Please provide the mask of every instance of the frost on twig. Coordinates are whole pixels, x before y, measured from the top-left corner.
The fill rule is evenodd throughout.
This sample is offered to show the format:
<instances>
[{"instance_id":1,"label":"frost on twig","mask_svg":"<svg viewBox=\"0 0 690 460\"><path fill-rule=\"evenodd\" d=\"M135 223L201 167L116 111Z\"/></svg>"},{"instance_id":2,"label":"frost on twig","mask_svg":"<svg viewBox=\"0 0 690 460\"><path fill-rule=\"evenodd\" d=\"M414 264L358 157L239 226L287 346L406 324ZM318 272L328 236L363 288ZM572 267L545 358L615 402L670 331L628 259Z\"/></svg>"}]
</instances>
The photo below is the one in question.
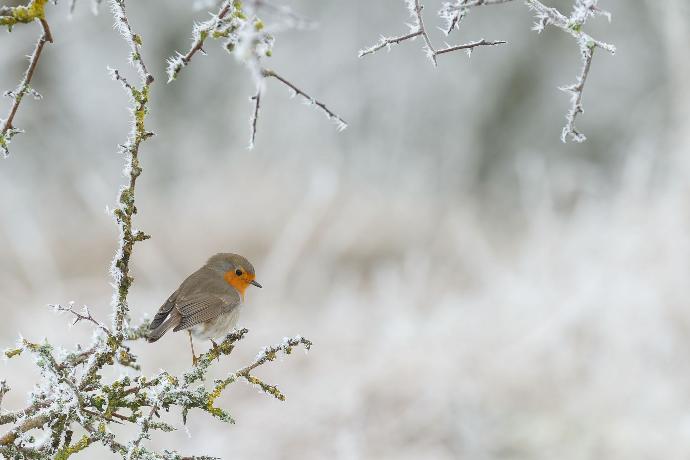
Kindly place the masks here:
<instances>
[{"instance_id":1,"label":"frost on twig","mask_svg":"<svg viewBox=\"0 0 690 460\"><path fill-rule=\"evenodd\" d=\"M30 86L31 81L39 61L44 45L48 42L52 43L53 39L49 25L45 18L45 5L48 0L31 0L26 6L0 7L0 26L7 26L10 32L13 26L19 23L40 22L42 32L29 59L29 65L21 81L15 90L5 92L4 95L8 97L13 101L8 114L4 119L0 118L0 155L4 158L10 155L8 147L14 135L24 132L13 125L15 116L24 97L28 94L37 99L41 98L40 94Z\"/></svg>"},{"instance_id":2,"label":"frost on twig","mask_svg":"<svg viewBox=\"0 0 690 460\"><path fill-rule=\"evenodd\" d=\"M559 88L571 94L571 104L566 116L566 124L561 133L561 140L565 142L570 139L576 142L582 142L587 139L575 126L576 117L583 112L582 100L584 87L589 74L595 49L600 48L615 54L615 46L595 39L583 31L584 25L589 18L598 15L604 16L610 21L612 15L598 7L598 0L575 0L571 13L568 17L555 8L546 6L538 0L524 0L524 4L534 12L536 20L532 29L540 33L547 26L554 26L574 37L578 45L582 59L582 68L575 83ZM479 40L456 46L448 45L444 48L437 49L432 45L422 17L423 6L419 0L405 0L412 20L409 33L394 37L382 36L379 42L371 47L360 50L359 54L360 58L385 48L389 50L394 45L422 36L425 42L424 49L433 64L437 64L436 56L454 51L464 50L469 54L476 48L482 46L492 46L506 43L501 40L493 41ZM473 7L506 4L514 0L454 0L443 3L438 15L447 25L442 29L447 36L454 30L459 28L461 22Z\"/></svg>"},{"instance_id":3,"label":"frost on twig","mask_svg":"<svg viewBox=\"0 0 690 460\"><path fill-rule=\"evenodd\" d=\"M243 380L269 395L281 400L286 399L276 386L267 383L253 374L256 369L277 357L279 353L290 354L293 348L302 345L309 350L311 342L299 336L284 339L282 343L262 350L253 361L207 388L207 376L210 369L220 358L228 356L248 331L244 329L229 333L220 344L199 357L197 366L177 376L163 371L148 376L143 373L132 350L132 343L146 339L150 322L145 321L135 327L130 325L127 298L133 279L130 274L130 261L134 244L150 237L133 227L133 218L137 211L135 203L136 181L142 171L139 161L140 145L153 134L145 128L150 89L154 80L142 58L143 37L133 32L126 11L125 0L110 0L116 27L130 47L130 62L136 71L138 79L127 79L119 70L110 69L111 77L121 84L131 100L132 130L126 142L119 148L125 159L126 183L120 190L114 216L119 228L119 246L112 265L113 284L112 323L110 327L96 318L87 307L76 309L74 303L50 305L57 313L69 315L72 324L91 324L95 331L91 343L68 351L46 342L38 343L21 337L16 345L5 350L4 357L10 359L22 356L31 356L40 372L41 378L29 395L26 408L13 411L2 410L2 400L10 389L4 380L0 381L0 426L6 427L0 435L0 457L17 459L31 458L64 460L96 444L101 444L123 459L207 459L211 457L190 457L168 450L156 451L148 447L146 442L154 431L176 431L177 426L161 419L173 407L181 409L183 425L192 410L204 412L225 422L234 423L230 413L216 404L217 399L234 381ZM114 424L132 425L136 434L129 441L111 429ZM118 369L128 368L129 372L113 380L111 367ZM296 88L303 97L314 100ZM44 434L37 435L35 430L42 430Z\"/></svg>"},{"instance_id":4,"label":"frost on twig","mask_svg":"<svg viewBox=\"0 0 690 460\"><path fill-rule=\"evenodd\" d=\"M192 44L186 53L177 53L167 61L168 82L175 80L179 74L192 60L197 53L206 54L204 47L209 38L223 41L225 49L247 68L257 89L257 93L251 98L254 104L250 117L250 132L249 149L253 148L255 144L261 96L264 90L265 69L261 62L272 55L275 31L285 28L308 28L311 24L286 7L275 5L265 0L250 0L244 4L239 1L224 0L217 11L206 21L194 25L192 35ZM348 126L342 118L302 91L296 91L327 115L329 119L335 120L339 131ZM267 26L258 14L262 8L275 17L276 21ZM294 88L294 85L278 78L285 84Z\"/></svg>"},{"instance_id":5,"label":"frost on twig","mask_svg":"<svg viewBox=\"0 0 690 460\"><path fill-rule=\"evenodd\" d=\"M120 233L119 246L111 266L111 273L116 287L113 299L113 332L121 339L129 320L127 298L128 290L134 279L129 275L129 263L134 243L150 238L144 232L134 229L132 220L137 211L134 200L137 180L142 171L139 158L139 150L141 143L154 135L145 128L145 119L148 112L149 92L154 79L147 69L141 54L142 36L133 32L127 17L124 0L111 0L110 5L114 17L115 27L130 47L130 62L137 72L140 85L132 84L116 69L109 69L112 78L121 83L131 99L132 129L126 142L120 146L120 152L125 158L124 174L128 179L126 184L119 190L117 206L113 212Z\"/></svg>"},{"instance_id":6,"label":"frost on twig","mask_svg":"<svg viewBox=\"0 0 690 460\"><path fill-rule=\"evenodd\" d=\"M298 95L304 99L306 104L314 107L321 112L330 120L334 122L338 131L341 131L347 128L347 123L338 115L332 111L323 103L301 90L291 82L274 71L266 68L261 68L261 74L262 78L273 78L279 81L286 86L292 91L293 97Z\"/></svg>"},{"instance_id":7,"label":"frost on twig","mask_svg":"<svg viewBox=\"0 0 690 460\"><path fill-rule=\"evenodd\" d=\"M244 380L266 394L282 401L286 396L274 385L268 384L254 374L255 370L283 354L289 355L295 347L302 346L309 350L312 342L302 337L284 338L281 343L265 348L248 364L218 380L209 389L205 384L209 370L222 357L229 356L249 331L242 329L231 332L214 348L200 356L196 368L175 376L163 370L149 377L140 374L120 377L111 382L104 382L99 373L89 375L86 370L102 349L108 349L113 337L106 334L98 335L88 349L67 353L46 343L40 344L21 339L17 346L5 352L6 356L32 355L41 372L43 380L31 394L28 406L24 410L0 413L0 425L11 425L0 439L0 453L9 458L66 458L96 443L102 444L124 459L156 459L181 458L180 454L170 451L156 452L143 445L153 431L175 431L176 425L161 420L161 414L176 406L181 409L182 421L185 425L190 411L199 410L227 423L235 422L226 410L217 406L216 401L229 386L239 380ZM113 424L131 424L137 426L137 434L128 442L120 441L108 427ZM27 433L40 428L47 429L52 436L40 441ZM9 389L3 380L0 384L0 400ZM104 367L114 363L105 361L99 365L99 371ZM130 351L123 343L121 353Z\"/></svg>"},{"instance_id":8,"label":"frost on twig","mask_svg":"<svg viewBox=\"0 0 690 460\"><path fill-rule=\"evenodd\" d=\"M454 29L458 29L462 20L465 18L471 8L480 6L501 4L511 2L514 0L456 0L452 2L444 2L441 9L438 14L442 19L446 21L446 26L443 30L446 35L449 35Z\"/></svg>"},{"instance_id":9,"label":"frost on twig","mask_svg":"<svg viewBox=\"0 0 690 460\"><path fill-rule=\"evenodd\" d=\"M484 46L493 46L507 43L501 40L495 41L479 40L462 45L454 46L448 45L442 49L437 49L433 46L425 25L422 12L424 8L420 0L405 0L410 15L412 19L412 23L408 25L410 30L409 33L398 36L392 37L381 36L379 42L372 46L360 50L358 54L360 58L378 51L384 48L388 50L395 44L399 44L408 40L413 40L420 36L423 38L424 42L423 50L434 66L437 66L437 56L446 53L459 50L466 50L469 54L474 48ZM442 9L440 14L444 14Z\"/></svg>"},{"instance_id":10,"label":"frost on twig","mask_svg":"<svg viewBox=\"0 0 690 460\"><path fill-rule=\"evenodd\" d=\"M103 324L97 321L92 315L88 307L83 305L81 313L74 309L74 302L70 302L67 307L59 304L53 304L49 305L55 312L60 313L67 312L74 316L71 324L75 325L81 321L85 321L90 322L103 332L110 336L112 335L109 329Z\"/></svg>"},{"instance_id":11,"label":"frost on twig","mask_svg":"<svg viewBox=\"0 0 690 460\"><path fill-rule=\"evenodd\" d=\"M527 0L527 4L534 13L536 20L532 29L540 33L549 25L556 27L573 36L578 44L582 60L582 69L575 84L559 88L571 94L571 105L566 115L566 124L562 130L561 139L563 143L567 142L568 138L576 142L582 142L586 140L585 136L575 128L576 117L583 112L582 100L584 87L590 70L595 48L600 48L612 54L616 51L615 46L595 39L583 31L583 27L588 19L596 15L605 16L610 22L611 14L598 8L598 0L575 0L570 16L565 16L556 9L548 7L537 0Z\"/></svg>"}]
</instances>

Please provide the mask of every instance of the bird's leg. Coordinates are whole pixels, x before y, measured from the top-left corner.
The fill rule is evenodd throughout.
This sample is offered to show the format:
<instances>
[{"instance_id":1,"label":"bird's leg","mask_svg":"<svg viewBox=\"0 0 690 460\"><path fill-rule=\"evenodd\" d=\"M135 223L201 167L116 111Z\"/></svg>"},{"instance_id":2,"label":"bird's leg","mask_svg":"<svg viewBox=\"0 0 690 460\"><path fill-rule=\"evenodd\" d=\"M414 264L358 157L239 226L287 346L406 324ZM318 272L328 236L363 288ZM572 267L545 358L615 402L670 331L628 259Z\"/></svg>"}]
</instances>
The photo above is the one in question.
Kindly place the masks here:
<instances>
[{"instance_id":1,"label":"bird's leg","mask_svg":"<svg viewBox=\"0 0 690 460\"><path fill-rule=\"evenodd\" d=\"M193 359L193 366L196 366L197 364L197 357L195 353L193 344L192 335L190 330L188 330L189 337L190 343Z\"/></svg>"}]
</instances>

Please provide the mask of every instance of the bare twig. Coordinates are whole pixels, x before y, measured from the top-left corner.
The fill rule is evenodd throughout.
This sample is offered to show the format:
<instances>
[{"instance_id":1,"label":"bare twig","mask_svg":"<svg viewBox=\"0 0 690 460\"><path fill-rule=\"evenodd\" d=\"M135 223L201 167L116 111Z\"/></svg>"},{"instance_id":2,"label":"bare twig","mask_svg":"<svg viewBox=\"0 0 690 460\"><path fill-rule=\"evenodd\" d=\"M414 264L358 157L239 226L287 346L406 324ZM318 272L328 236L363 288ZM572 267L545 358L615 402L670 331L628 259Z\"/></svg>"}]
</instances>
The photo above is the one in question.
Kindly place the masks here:
<instances>
[{"instance_id":1,"label":"bare twig","mask_svg":"<svg viewBox=\"0 0 690 460\"><path fill-rule=\"evenodd\" d=\"M563 129L561 135L562 142L567 142L568 138L578 143L586 140L586 136L576 129L575 122L577 116L583 112L582 100L585 83L589 74L595 48L601 48L614 55L616 50L615 46L595 39L582 30L585 23L589 17L596 15L602 15L610 19L610 14L598 8L596 0L575 0L573 10L570 16L565 16L555 8L548 7L537 0L527 0L528 7L535 12L536 20L533 29L540 33L546 26L550 25L558 28L574 37L579 47L582 60L582 68L575 84L559 88L571 94L571 105L566 115L566 124Z\"/></svg>"},{"instance_id":2,"label":"bare twig","mask_svg":"<svg viewBox=\"0 0 690 460\"><path fill-rule=\"evenodd\" d=\"M584 86L589 73L595 48L601 48L613 54L616 50L613 45L595 39L583 31L587 19L596 15L601 15L611 19L611 15L597 6L598 0L574 0L572 12L568 17L555 8L548 7L538 0L525 0L525 5L535 13L536 19L533 30L540 32L548 25L556 27L574 37L579 47L582 58L582 68L575 84L559 88L571 94L571 105L566 115L566 124L562 131L561 138L565 143L569 138L576 142L583 142L586 138L575 126L576 117L583 112L582 101ZM506 43L502 40L493 41L479 40L460 45L449 45L441 49L435 49L431 42L423 21L421 0L405 0L413 22L410 33L396 37L384 37L376 44L359 52L360 57L374 53L384 48L390 49L392 45L416 38L421 35L424 39L426 52L433 64L437 64L436 56L460 50L465 50L469 53L476 48L482 46L493 46ZM505 4L514 0L455 0L451 2L444 2L438 16L447 21L446 35L456 28L471 8L482 6Z\"/></svg>"},{"instance_id":3,"label":"bare twig","mask_svg":"<svg viewBox=\"0 0 690 460\"><path fill-rule=\"evenodd\" d=\"M436 52L431 42L425 27L422 14L423 6L420 2L420 0L414 0L414 15L416 20L417 27L420 33L424 40L425 44L425 50L435 67L437 65L436 58Z\"/></svg>"},{"instance_id":4,"label":"bare twig","mask_svg":"<svg viewBox=\"0 0 690 460\"><path fill-rule=\"evenodd\" d=\"M397 45L406 40L411 39L420 35L421 31L417 30L408 34L397 37L389 37L381 36L379 42L371 47L360 50L358 54L360 58L369 54L372 54L381 49L385 47L390 50L391 46L395 44Z\"/></svg>"},{"instance_id":5,"label":"bare twig","mask_svg":"<svg viewBox=\"0 0 690 460\"><path fill-rule=\"evenodd\" d=\"M31 88L30 84L40 58L44 45L48 42L52 43L53 39L48 22L45 20L43 11L41 6L40 15L36 17L40 22L42 29L42 33L38 40L30 57L29 61L29 65L20 84L14 91L5 94L13 98L13 103L5 120L0 120L2 127L0 131L0 155L6 158L9 154L8 146L13 136L21 131L15 128L13 124L15 116L25 95L29 93L33 94L35 97L40 98L39 94Z\"/></svg>"},{"instance_id":6,"label":"bare twig","mask_svg":"<svg viewBox=\"0 0 690 460\"><path fill-rule=\"evenodd\" d=\"M441 54L447 53L459 50L468 50L468 52L477 47L484 46L493 46L506 43L505 41L488 41L484 39L462 45L452 46L449 45L442 49L436 49L433 45L426 29L422 13L424 7L419 0L406 0L409 12L413 20L412 29L409 34L396 37L388 37L382 36L379 42L371 47L360 50L358 55L360 58L367 55L372 54L384 48L390 50L391 46L395 44L399 44L404 41L414 39L418 36L422 36L425 44L424 49L426 54L429 58L435 67L437 64L437 56Z\"/></svg>"},{"instance_id":7,"label":"bare twig","mask_svg":"<svg viewBox=\"0 0 690 460\"><path fill-rule=\"evenodd\" d=\"M465 50L469 53L475 48L481 46L494 46L507 43L503 40L493 41L489 41L482 39L477 41L461 45L454 46L450 46L446 48L435 51L435 55L438 55L459 50Z\"/></svg>"},{"instance_id":8,"label":"bare twig","mask_svg":"<svg viewBox=\"0 0 690 460\"><path fill-rule=\"evenodd\" d=\"M167 70L169 81L175 80L181 69L188 65L194 55L199 51L203 52L203 46L208 37L224 40L226 50L233 55L248 69L257 88L257 92L252 98L254 105L250 117L250 134L249 149L253 148L255 144L264 83L266 77L274 77L293 89L295 94L299 94L322 111L328 118L335 121L339 130L345 129L347 125L342 118L330 110L322 103L311 97L280 76L262 66L262 60L271 56L274 38L267 30L275 30L279 27L267 27L255 13L257 8L262 7L276 12L286 20L289 27L304 22L288 8L275 6L264 0L252 0L243 5L239 2L226 0L221 5L217 13L213 14L210 20L194 26L192 45L186 54L179 53L168 59Z\"/></svg>"},{"instance_id":9,"label":"bare twig","mask_svg":"<svg viewBox=\"0 0 690 460\"><path fill-rule=\"evenodd\" d=\"M453 29L459 28L459 24L472 7L503 4L514 1L512 0L457 0L453 2L444 2L440 11L439 12L439 16L447 21L447 25L444 31L446 35L449 35Z\"/></svg>"},{"instance_id":10,"label":"bare twig","mask_svg":"<svg viewBox=\"0 0 690 460\"><path fill-rule=\"evenodd\" d=\"M305 99L308 104L317 107L321 112L325 114L328 119L334 121L338 130L341 131L347 128L347 123L338 115L333 112L323 103L304 92L288 80L278 74L273 70L264 68L262 71L262 75L264 78L273 77L291 89L294 95L299 95Z\"/></svg>"},{"instance_id":11,"label":"bare twig","mask_svg":"<svg viewBox=\"0 0 690 460\"><path fill-rule=\"evenodd\" d=\"M259 87L256 94L250 99L254 101L254 108L253 113L250 119L251 132L250 137L249 148L252 149L254 148L257 129L257 124L260 107L261 95L261 88Z\"/></svg>"},{"instance_id":12,"label":"bare twig","mask_svg":"<svg viewBox=\"0 0 690 460\"><path fill-rule=\"evenodd\" d=\"M360 58L367 55L372 54L384 48L389 50L393 44L399 44L404 41L413 40L418 36L422 36L425 43L425 50L432 63L436 66L434 47L432 46L424 25L422 14L423 6L419 0L405 0L408 11L414 23L410 24L410 33L394 37L389 37L381 36L380 41L371 47L360 50L358 54Z\"/></svg>"},{"instance_id":13,"label":"bare twig","mask_svg":"<svg viewBox=\"0 0 690 460\"><path fill-rule=\"evenodd\" d=\"M73 309L74 303L70 302L67 307L63 306L59 304L50 304L49 306L55 311L59 313L66 312L72 314L74 317L72 324L75 325L81 321L86 321L90 322L95 325L98 329L102 330L105 334L110 336L111 334L110 330L103 324L98 321L92 316L90 311L87 306L84 305L81 313Z\"/></svg>"},{"instance_id":14,"label":"bare twig","mask_svg":"<svg viewBox=\"0 0 690 460\"><path fill-rule=\"evenodd\" d=\"M578 115L584 112L582 102L583 92L586 80L590 70L595 47L587 47L583 55L583 63L581 71L577 78L577 82L575 84L558 88L571 94L571 106L566 115L566 124L562 129L561 139L564 144L569 136L575 142L579 143L586 140L586 136L577 130L575 126L575 121Z\"/></svg>"}]
</instances>

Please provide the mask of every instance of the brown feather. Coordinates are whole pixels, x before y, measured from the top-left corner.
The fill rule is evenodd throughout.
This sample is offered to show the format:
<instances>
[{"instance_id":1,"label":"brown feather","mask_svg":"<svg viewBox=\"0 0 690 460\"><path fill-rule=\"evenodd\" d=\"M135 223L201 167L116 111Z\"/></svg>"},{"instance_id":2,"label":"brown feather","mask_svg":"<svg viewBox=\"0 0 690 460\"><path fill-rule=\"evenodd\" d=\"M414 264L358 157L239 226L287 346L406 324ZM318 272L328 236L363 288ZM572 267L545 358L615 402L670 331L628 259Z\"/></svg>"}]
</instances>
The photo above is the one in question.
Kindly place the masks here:
<instances>
[{"instance_id":1,"label":"brown feather","mask_svg":"<svg viewBox=\"0 0 690 460\"><path fill-rule=\"evenodd\" d=\"M225 280L223 276L229 263L244 267L247 271L253 274L254 270L247 260L235 254L217 254L209 259L205 266L193 273L183 281L179 288L173 293L159 309L150 325L149 341L156 341L172 328L176 331L190 328L198 324L210 321L230 313L243 302L240 293Z\"/></svg>"}]
</instances>

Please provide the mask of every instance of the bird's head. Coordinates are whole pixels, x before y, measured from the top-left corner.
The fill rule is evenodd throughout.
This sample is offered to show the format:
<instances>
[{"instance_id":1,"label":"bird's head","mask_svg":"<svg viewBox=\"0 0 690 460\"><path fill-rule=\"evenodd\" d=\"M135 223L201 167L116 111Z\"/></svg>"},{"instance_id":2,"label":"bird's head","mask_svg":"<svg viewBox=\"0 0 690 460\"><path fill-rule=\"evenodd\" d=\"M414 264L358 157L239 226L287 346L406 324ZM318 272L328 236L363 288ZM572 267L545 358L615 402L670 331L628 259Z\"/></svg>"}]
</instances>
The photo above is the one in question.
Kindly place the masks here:
<instances>
[{"instance_id":1,"label":"bird's head","mask_svg":"<svg viewBox=\"0 0 690 460\"><path fill-rule=\"evenodd\" d=\"M234 288L243 296L245 291L250 284L261 288L262 286L255 279L255 270L251 263L244 257L237 254L229 253L220 253L213 256L207 261L206 266L222 275L224 280Z\"/></svg>"}]
</instances>

